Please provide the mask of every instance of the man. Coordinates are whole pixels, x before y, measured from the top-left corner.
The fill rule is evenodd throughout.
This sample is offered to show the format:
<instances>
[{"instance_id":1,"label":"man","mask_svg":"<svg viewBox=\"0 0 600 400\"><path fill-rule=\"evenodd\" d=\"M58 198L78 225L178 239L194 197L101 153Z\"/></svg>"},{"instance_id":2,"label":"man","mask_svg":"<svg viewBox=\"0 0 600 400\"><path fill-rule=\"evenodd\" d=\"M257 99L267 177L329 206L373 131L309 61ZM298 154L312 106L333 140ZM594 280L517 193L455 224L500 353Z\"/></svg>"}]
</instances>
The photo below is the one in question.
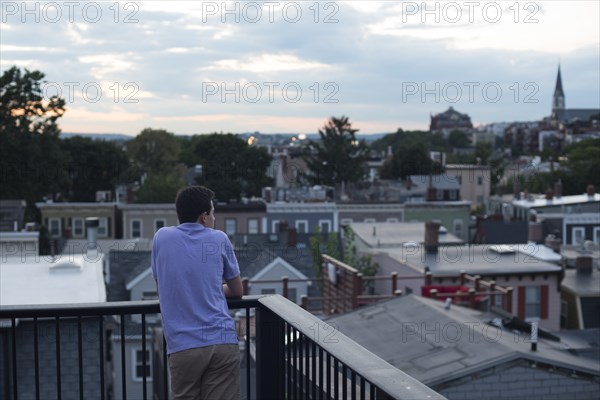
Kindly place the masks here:
<instances>
[{"instance_id":1,"label":"man","mask_svg":"<svg viewBox=\"0 0 600 400\"><path fill-rule=\"evenodd\" d=\"M215 220L213 202L214 192L202 186L190 186L179 190L176 199L176 209L180 225L173 227L164 227L156 232L152 247L152 273L157 283L171 378L172 399L239 399L239 350L234 321L229 314L225 297L241 297L243 292L239 268L231 243L225 233L214 229Z\"/></svg>"}]
</instances>

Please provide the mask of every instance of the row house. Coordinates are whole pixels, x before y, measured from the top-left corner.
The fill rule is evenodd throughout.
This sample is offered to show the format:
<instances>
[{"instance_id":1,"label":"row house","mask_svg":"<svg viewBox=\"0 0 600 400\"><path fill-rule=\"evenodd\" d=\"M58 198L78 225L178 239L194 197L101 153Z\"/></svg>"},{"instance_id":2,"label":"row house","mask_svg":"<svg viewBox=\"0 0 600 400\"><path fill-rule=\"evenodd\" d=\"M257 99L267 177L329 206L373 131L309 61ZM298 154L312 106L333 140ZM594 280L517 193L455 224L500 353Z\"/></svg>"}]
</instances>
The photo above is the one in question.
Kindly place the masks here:
<instances>
[{"instance_id":1,"label":"row house","mask_svg":"<svg viewBox=\"0 0 600 400\"><path fill-rule=\"evenodd\" d=\"M459 164L449 164L445 166L446 174L449 177L455 177L460 187L460 200L471 201L471 210L480 207L487 207L489 201L491 189L491 171L489 166L483 165Z\"/></svg>"},{"instance_id":2,"label":"row house","mask_svg":"<svg viewBox=\"0 0 600 400\"><path fill-rule=\"evenodd\" d=\"M47 227L52 238L56 239L61 238L86 238L85 219L89 217L97 217L99 221L98 231L97 232L98 238L105 239L113 239L122 237L121 213L118 210L118 204L113 202L104 203L102 202L66 202L62 203L46 202L39 202L35 204L40 211L42 218L42 224Z\"/></svg>"}]
</instances>

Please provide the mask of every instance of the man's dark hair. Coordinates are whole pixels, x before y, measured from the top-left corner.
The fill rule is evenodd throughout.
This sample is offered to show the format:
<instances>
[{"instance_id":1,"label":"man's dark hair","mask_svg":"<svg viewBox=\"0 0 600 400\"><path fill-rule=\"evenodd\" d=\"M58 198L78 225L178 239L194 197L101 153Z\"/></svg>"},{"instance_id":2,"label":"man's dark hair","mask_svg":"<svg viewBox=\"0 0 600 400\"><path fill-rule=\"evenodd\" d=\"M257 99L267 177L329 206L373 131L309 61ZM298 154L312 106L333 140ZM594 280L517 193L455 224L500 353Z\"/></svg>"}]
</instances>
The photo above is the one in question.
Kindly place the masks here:
<instances>
[{"instance_id":1,"label":"man's dark hair","mask_svg":"<svg viewBox=\"0 0 600 400\"><path fill-rule=\"evenodd\" d=\"M201 214L205 212L208 213L211 211L211 202L215 194L212 190L202 186L190 186L182 188L178 191L175 202L178 219L180 223L196 222Z\"/></svg>"}]
</instances>

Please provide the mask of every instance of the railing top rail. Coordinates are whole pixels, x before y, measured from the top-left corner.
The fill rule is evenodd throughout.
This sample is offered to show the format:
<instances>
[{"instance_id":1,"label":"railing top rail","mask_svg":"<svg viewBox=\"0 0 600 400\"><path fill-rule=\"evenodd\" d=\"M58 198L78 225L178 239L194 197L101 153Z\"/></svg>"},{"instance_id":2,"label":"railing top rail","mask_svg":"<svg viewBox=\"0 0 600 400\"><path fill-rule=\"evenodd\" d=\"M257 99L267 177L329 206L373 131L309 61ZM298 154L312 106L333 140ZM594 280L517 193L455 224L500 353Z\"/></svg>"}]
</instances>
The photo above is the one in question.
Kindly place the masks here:
<instances>
[{"instance_id":1,"label":"railing top rail","mask_svg":"<svg viewBox=\"0 0 600 400\"><path fill-rule=\"evenodd\" d=\"M344 364L353 369L360 375L383 391L393 399L446 399L444 397L382 359L340 332L336 333L335 337L338 341L333 341L325 335L315 335L315 326L321 327L326 323L279 295L272 295L259 298L258 302L292 325L307 337L314 341L322 348Z\"/></svg>"},{"instance_id":2,"label":"railing top rail","mask_svg":"<svg viewBox=\"0 0 600 400\"><path fill-rule=\"evenodd\" d=\"M144 300L142 301L127 301L95 303L44 304L40 305L14 305L6 306L0 305L0 319L21 318L44 318L60 316L60 317L93 316L123 314L158 313L160 312L159 300ZM236 309L250 307L255 307L259 305L258 300L261 296L243 296L245 297L228 299L228 305L230 309Z\"/></svg>"}]
</instances>

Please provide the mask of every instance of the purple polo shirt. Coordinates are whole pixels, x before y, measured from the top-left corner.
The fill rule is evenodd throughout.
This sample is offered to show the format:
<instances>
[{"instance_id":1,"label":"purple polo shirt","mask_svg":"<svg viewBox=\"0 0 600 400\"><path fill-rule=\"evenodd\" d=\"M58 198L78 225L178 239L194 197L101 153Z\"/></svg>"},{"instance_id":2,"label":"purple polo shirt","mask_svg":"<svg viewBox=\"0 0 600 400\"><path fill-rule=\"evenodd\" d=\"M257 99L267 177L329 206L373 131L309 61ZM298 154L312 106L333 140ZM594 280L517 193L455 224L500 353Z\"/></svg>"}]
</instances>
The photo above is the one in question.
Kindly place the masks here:
<instances>
[{"instance_id":1,"label":"purple polo shirt","mask_svg":"<svg viewBox=\"0 0 600 400\"><path fill-rule=\"evenodd\" d=\"M239 266L229 239L224 232L205 227L197 223L183 223L176 227L163 227L155 233L152 248L152 275L157 280L162 319L168 354L179 352L184 350L218 344L237 344L238 340L233 319L229 314L222 286L223 280L231 280L240 274Z\"/></svg>"}]
</instances>

